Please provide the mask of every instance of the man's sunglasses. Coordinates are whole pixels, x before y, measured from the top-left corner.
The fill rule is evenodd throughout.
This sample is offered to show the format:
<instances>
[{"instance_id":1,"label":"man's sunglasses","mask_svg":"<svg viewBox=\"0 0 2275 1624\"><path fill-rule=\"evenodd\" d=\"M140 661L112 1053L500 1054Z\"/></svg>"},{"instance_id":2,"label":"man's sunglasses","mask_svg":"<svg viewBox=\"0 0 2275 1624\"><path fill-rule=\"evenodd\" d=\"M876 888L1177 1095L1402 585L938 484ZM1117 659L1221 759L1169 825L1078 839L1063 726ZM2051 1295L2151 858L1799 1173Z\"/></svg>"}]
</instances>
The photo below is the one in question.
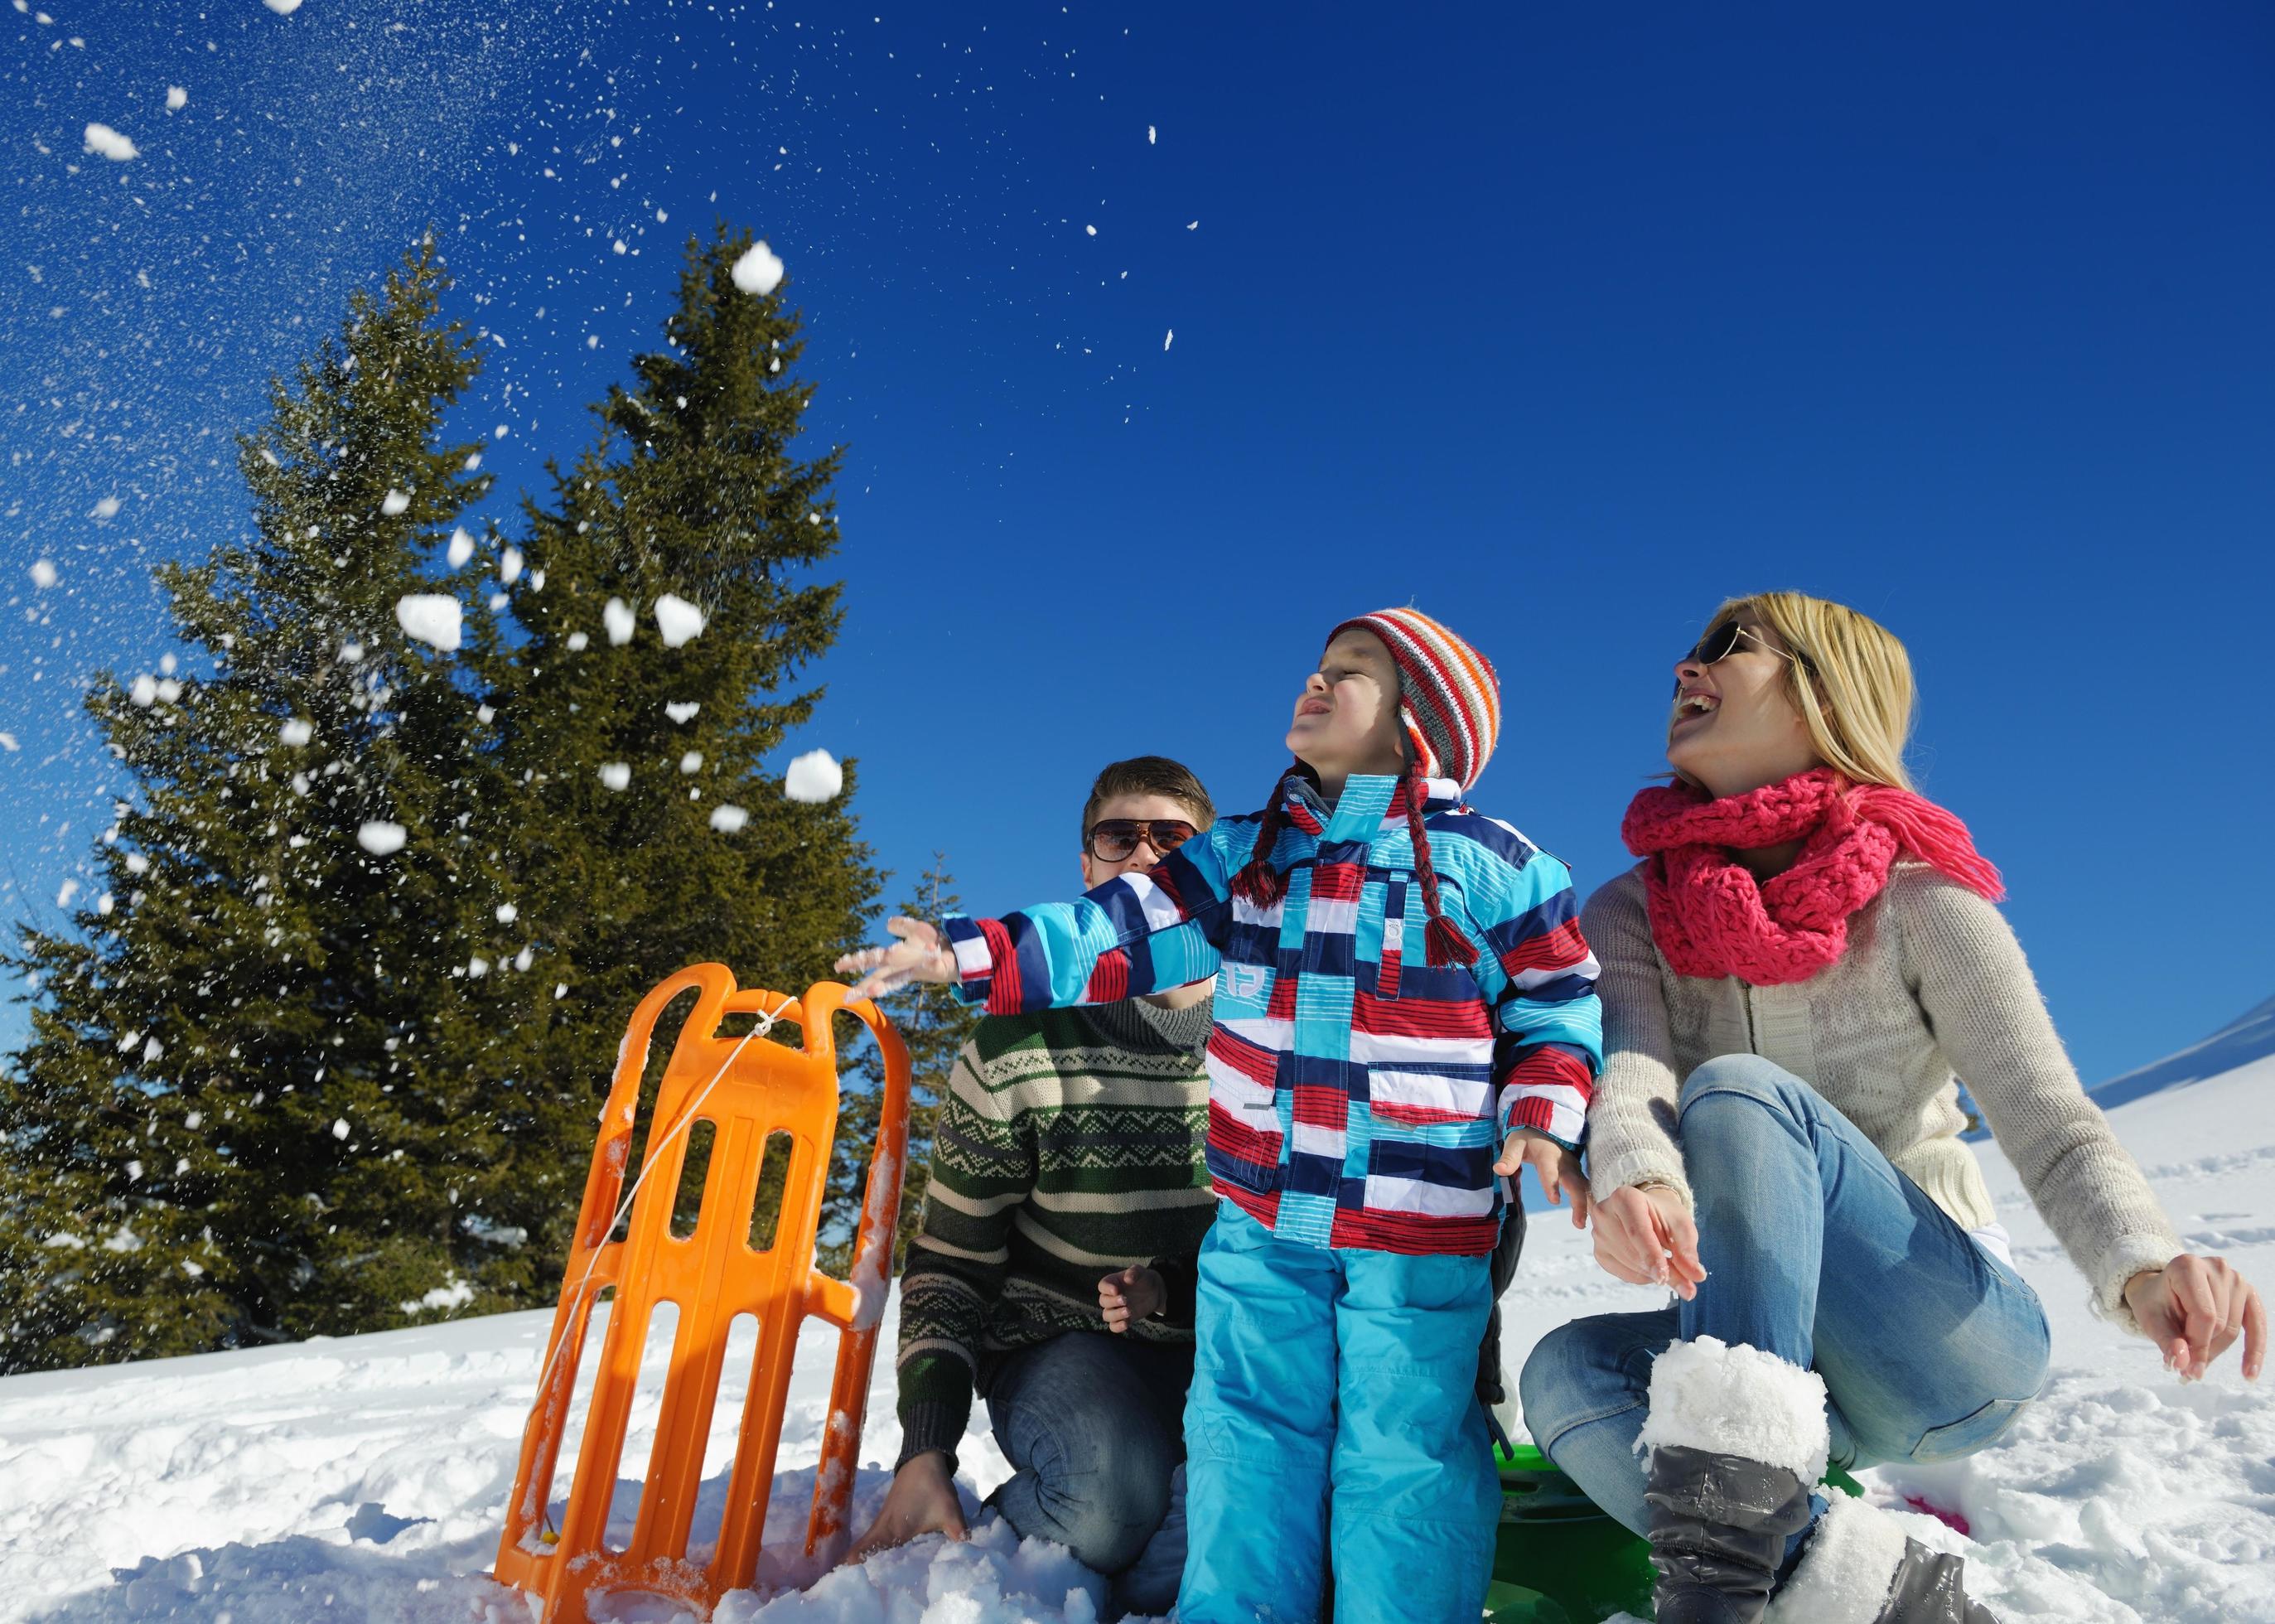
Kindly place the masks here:
<instances>
[{"instance_id":1,"label":"man's sunglasses","mask_svg":"<svg viewBox=\"0 0 2275 1624\"><path fill-rule=\"evenodd\" d=\"M1150 843L1157 856L1165 857L1198 834L1195 826L1180 820L1104 820L1092 827L1085 840L1089 854L1100 861L1120 862L1133 855L1141 838Z\"/></svg>"}]
</instances>

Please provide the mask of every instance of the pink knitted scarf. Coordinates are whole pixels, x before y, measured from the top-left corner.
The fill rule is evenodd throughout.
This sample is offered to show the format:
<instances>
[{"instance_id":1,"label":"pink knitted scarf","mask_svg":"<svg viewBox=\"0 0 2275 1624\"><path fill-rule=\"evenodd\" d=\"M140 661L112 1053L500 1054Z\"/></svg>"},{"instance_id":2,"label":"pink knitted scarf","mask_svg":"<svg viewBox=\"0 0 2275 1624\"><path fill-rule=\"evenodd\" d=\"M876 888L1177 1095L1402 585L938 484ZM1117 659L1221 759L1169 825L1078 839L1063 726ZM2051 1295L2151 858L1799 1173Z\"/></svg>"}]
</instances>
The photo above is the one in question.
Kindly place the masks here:
<instances>
[{"instance_id":1,"label":"pink knitted scarf","mask_svg":"<svg viewBox=\"0 0 2275 1624\"><path fill-rule=\"evenodd\" d=\"M1742 795L1716 799L1688 783L1646 789L1634 798L1623 821L1622 836L1630 851L1651 859L1646 873L1649 917L1655 942L1677 974L1709 978L1734 975L1757 986L1803 981L1841 957L1851 915L1878 895L1898 856L1915 857L1993 902L2004 895L1999 872L1978 853L1960 819L1914 793L1887 786L1852 783L1832 768L1818 768ZM1805 843L1791 868L1760 882L1729 853L1798 840Z\"/></svg>"}]
</instances>

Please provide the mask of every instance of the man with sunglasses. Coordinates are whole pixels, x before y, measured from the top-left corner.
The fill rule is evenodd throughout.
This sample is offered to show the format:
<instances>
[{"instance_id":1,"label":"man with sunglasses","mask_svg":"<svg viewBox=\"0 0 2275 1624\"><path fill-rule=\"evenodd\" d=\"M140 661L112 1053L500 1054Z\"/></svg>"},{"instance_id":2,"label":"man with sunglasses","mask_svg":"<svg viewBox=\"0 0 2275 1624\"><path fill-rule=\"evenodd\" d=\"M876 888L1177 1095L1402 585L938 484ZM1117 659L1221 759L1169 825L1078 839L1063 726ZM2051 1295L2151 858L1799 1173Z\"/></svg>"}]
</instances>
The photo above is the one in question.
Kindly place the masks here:
<instances>
[{"instance_id":1,"label":"man with sunglasses","mask_svg":"<svg viewBox=\"0 0 2275 1624\"><path fill-rule=\"evenodd\" d=\"M1171 1514L1183 1452L1182 1416L1193 1366L1195 1260L1215 1210L1203 1154L1209 1087L1202 1056L1213 1021L1211 980L1145 997L982 1021L955 1066L937 1126L922 1228L911 1244L902 1285L898 1374L903 1453L883 1507L847 1561L929 1532L966 1535L953 1476L976 1388L1013 1474L988 1499L1021 1536L1054 1539L1114 1581L1108 1613L1166 1613L1175 1600L1185 1555L1182 1514ZM1211 797L1189 769L1163 757L1141 757L1107 767L1083 807L1080 867L1085 890L1154 865L1214 820Z\"/></svg>"}]
</instances>

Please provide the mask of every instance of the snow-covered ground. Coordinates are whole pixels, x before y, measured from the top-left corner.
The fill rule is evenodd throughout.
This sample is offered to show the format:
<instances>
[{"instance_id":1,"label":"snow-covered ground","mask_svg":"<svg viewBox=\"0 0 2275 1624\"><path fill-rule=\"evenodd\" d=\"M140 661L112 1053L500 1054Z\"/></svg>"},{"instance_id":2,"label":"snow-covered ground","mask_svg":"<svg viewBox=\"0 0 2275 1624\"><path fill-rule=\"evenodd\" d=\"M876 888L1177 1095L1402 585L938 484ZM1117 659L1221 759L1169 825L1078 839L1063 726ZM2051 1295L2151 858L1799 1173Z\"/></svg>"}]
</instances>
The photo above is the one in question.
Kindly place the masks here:
<instances>
[{"instance_id":1,"label":"snow-covered ground","mask_svg":"<svg viewBox=\"0 0 2275 1624\"><path fill-rule=\"evenodd\" d=\"M549 1316L521 1314L304 1345L0 1381L0 1619L87 1621L178 1618L231 1624L313 1624L321 1620L524 1620L524 1600L486 1578ZM2206 1383L2186 1387L2163 1371L2152 1348L2104 1325L1994 1147L1980 1146L2023 1269L2038 1286L2054 1319L2054 1374L2047 1394L2000 1446L1952 1466L1864 1474L1869 1491L1893 1506L1911 1496L1964 1521L1972 1538L1915 1514L1913 1531L1967 1555L1974 1588L2007 1622L2231 1624L2275 1620L2275 1394L2241 1383L2233 1354ZM998 1523L956 1546L932 1538L798 1589L735 1594L716 1611L717 1624L1092 1624L1102 1587L1061 1549L1018 1543ZM2207 1079L2181 1082L2121 1104L2111 1114L2192 1246L2230 1258L2264 1288L2275 1285L2275 1055L2261 1055ZM1583 1238L1551 1213L1537 1218L1523 1273L1508 1299L1512 1371L1538 1333L1569 1317L1651 1302L1594 1269ZM776 1550L795 1551L811 1491L835 1337L816 1323L794 1378L767 1536ZM874 1467L897 1453L888 1357L881 1357L863 1455ZM714 1524L740 1386L722 1396L697 1529ZM970 1509L1009 1469L983 1429L963 1447ZM865 1526L888 1478L871 1469L858 1483L856 1522ZM636 1416L626 1465L644 1461L655 1415L652 1400ZM812 1578L796 1560L769 1557L764 1571L785 1582ZM633 1489L625 1486L615 1511L627 1530Z\"/></svg>"}]
</instances>

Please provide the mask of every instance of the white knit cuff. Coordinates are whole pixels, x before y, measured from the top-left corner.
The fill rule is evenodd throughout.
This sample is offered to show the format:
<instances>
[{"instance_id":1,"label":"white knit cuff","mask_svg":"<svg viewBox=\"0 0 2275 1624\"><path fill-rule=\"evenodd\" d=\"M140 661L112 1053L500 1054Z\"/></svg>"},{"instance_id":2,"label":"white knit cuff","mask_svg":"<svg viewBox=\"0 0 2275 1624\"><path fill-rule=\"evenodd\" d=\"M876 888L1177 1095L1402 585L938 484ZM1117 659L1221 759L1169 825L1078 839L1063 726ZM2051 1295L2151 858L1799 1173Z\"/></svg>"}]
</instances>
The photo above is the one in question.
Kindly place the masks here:
<instances>
[{"instance_id":1,"label":"white knit cuff","mask_svg":"<svg viewBox=\"0 0 2275 1624\"><path fill-rule=\"evenodd\" d=\"M1621 1189L1643 1183L1660 1183L1674 1190L1682 1198L1687 1210L1696 1205L1679 1156L1673 1159L1644 1148L1603 1159L1591 1151L1589 1167L1591 1199L1599 1202Z\"/></svg>"},{"instance_id":2,"label":"white knit cuff","mask_svg":"<svg viewBox=\"0 0 2275 1624\"><path fill-rule=\"evenodd\" d=\"M1894 1517L1829 1485L1823 1492L1832 1502L1812 1531L1795 1573L1769 1602L1762 1624L1874 1624L1881 1616L1906 1554L1907 1537Z\"/></svg>"},{"instance_id":3,"label":"white knit cuff","mask_svg":"<svg viewBox=\"0 0 2275 1624\"><path fill-rule=\"evenodd\" d=\"M1811 1485L1824 1476L1829 1448L1825 1385L1818 1374L1748 1345L1728 1345L1711 1336L1672 1344L1653 1363L1649 1389L1649 1411L1637 1442L1637 1448L1684 1447L1784 1467Z\"/></svg>"}]
</instances>

